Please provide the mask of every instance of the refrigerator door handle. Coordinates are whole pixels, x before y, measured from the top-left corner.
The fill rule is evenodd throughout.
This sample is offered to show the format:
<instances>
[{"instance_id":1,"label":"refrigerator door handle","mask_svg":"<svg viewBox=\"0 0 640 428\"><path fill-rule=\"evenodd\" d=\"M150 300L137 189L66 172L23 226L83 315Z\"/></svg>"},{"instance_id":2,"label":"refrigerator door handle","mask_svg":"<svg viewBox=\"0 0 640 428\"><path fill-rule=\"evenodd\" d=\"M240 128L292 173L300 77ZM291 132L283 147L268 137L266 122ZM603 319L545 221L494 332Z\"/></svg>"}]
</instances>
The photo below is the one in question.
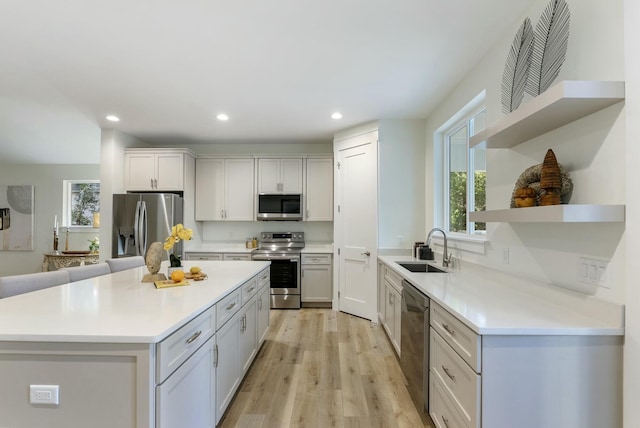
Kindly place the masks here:
<instances>
[{"instance_id":1,"label":"refrigerator door handle","mask_svg":"<svg viewBox=\"0 0 640 428\"><path fill-rule=\"evenodd\" d=\"M133 228L134 226L134 232L133 234L135 247L136 251L136 255L140 255L139 252L139 239L140 237L139 228L141 209L141 203L139 200L136 204L136 207Z\"/></svg>"},{"instance_id":2,"label":"refrigerator door handle","mask_svg":"<svg viewBox=\"0 0 640 428\"><path fill-rule=\"evenodd\" d=\"M145 256L146 252L147 244L147 213L146 204L143 200L140 207L139 230L139 240L138 238L139 246L138 255Z\"/></svg>"}]
</instances>

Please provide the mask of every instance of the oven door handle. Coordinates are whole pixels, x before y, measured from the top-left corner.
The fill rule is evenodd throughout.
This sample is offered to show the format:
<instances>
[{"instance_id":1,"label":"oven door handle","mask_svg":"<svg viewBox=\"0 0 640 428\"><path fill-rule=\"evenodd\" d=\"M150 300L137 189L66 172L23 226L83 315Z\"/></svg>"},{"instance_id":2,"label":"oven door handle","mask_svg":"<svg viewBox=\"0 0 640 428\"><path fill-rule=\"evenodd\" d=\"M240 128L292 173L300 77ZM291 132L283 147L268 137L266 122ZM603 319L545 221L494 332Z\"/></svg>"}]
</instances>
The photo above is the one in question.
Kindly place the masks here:
<instances>
[{"instance_id":1,"label":"oven door handle","mask_svg":"<svg viewBox=\"0 0 640 428\"><path fill-rule=\"evenodd\" d=\"M284 260L299 261L301 257L297 256L252 256L252 260L257 261L261 261L280 260Z\"/></svg>"}]
</instances>

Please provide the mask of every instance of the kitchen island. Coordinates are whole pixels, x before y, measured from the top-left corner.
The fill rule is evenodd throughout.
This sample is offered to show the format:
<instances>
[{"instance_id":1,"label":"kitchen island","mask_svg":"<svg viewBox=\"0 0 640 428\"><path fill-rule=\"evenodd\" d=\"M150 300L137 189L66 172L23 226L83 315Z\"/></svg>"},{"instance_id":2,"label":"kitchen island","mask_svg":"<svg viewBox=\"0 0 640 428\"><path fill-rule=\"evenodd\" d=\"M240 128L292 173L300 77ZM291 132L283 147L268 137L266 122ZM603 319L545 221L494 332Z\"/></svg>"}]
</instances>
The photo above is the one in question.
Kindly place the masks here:
<instances>
[{"instance_id":1,"label":"kitchen island","mask_svg":"<svg viewBox=\"0 0 640 428\"><path fill-rule=\"evenodd\" d=\"M258 298L261 290L268 290L269 262L198 262L199 266L209 278L185 286L156 289L153 283L141 283L147 267L132 269L0 300L0 426L17 428L38 426L57 427L126 427L215 426L258 350L261 333ZM59 386L59 404L37 404L30 395L31 385ZM192 420L185 420L183 409L201 401ZM195 381L194 389L185 387L187 381ZM185 262L185 270L196 263ZM216 379L216 371L224 373Z\"/></svg>"},{"instance_id":2,"label":"kitchen island","mask_svg":"<svg viewBox=\"0 0 640 428\"><path fill-rule=\"evenodd\" d=\"M460 426L480 428L543 427L573 428L622 426L622 351L624 335L624 307L575 292L531 281L468 263L462 268L446 269L446 273L432 272L426 273L411 272L400 264L428 263L405 256L386 255L378 257L381 298L397 289L401 294L404 280L431 300L425 326L428 382L429 388L429 413L437 427ZM390 335L392 341L406 338L403 324L401 334ZM381 320L398 314L392 311L380 315ZM439 262L427 262L433 266L443 269Z\"/></svg>"}]
</instances>

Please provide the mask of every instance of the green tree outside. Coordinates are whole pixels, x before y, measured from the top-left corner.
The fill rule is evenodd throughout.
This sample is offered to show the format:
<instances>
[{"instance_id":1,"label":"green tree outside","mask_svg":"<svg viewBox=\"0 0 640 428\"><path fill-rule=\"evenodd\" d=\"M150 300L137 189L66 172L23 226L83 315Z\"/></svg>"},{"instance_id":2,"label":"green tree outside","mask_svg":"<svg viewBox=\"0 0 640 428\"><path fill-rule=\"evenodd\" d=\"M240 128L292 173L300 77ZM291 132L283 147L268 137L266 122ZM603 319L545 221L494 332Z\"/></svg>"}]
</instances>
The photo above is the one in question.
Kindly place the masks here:
<instances>
[{"instance_id":1,"label":"green tree outside","mask_svg":"<svg viewBox=\"0 0 640 428\"><path fill-rule=\"evenodd\" d=\"M450 172L450 179L449 183L450 187L450 231L465 233L467 229L467 172ZM486 210L486 171L475 171L474 175L475 185L474 193L475 207L475 211L482 211ZM475 231L486 230L486 223L475 223Z\"/></svg>"},{"instance_id":2,"label":"green tree outside","mask_svg":"<svg viewBox=\"0 0 640 428\"><path fill-rule=\"evenodd\" d=\"M71 188L72 205L71 212L71 226L91 226L93 223L93 212L99 212L100 207L99 203L100 187L100 183L72 183Z\"/></svg>"}]
</instances>

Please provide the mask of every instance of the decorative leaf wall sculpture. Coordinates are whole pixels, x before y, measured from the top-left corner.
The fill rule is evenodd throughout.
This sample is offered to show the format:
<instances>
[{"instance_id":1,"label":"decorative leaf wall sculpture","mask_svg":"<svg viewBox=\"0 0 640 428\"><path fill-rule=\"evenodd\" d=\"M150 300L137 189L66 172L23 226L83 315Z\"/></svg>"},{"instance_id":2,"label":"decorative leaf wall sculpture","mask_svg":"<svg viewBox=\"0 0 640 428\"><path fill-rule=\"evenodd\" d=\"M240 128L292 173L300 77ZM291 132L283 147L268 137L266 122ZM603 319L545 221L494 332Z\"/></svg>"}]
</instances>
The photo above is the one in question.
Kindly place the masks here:
<instances>
[{"instance_id":1,"label":"decorative leaf wall sculpture","mask_svg":"<svg viewBox=\"0 0 640 428\"><path fill-rule=\"evenodd\" d=\"M537 24L534 39L534 45L529 74L529 78L526 90L531 96L536 96L548 89L557 77L564 62L568 45L570 18L570 12L565 0L551 0Z\"/></svg>"},{"instance_id":2,"label":"decorative leaf wall sculpture","mask_svg":"<svg viewBox=\"0 0 640 428\"><path fill-rule=\"evenodd\" d=\"M527 17L522 24L515 36L508 55L503 73L502 88L502 109L504 113L509 113L518 108L523 99L527 83L533 48L534 34L530 19Z\"/></svg>"}]
</instances>

